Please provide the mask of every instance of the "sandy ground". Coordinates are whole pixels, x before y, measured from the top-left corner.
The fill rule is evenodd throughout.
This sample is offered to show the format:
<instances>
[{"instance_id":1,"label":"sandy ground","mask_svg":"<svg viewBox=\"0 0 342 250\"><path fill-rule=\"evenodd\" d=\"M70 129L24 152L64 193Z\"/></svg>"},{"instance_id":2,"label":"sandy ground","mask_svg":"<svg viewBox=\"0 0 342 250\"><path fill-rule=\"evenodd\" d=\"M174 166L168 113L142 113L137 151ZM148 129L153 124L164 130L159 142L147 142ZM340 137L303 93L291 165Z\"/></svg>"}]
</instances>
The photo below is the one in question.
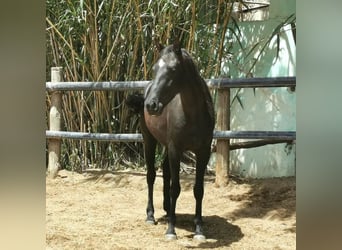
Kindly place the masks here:
<instances>
[{"instance_id":1,"label":"sandy ground","mask_svg":"<svg viewBox=\"0 0 342 250\"><path fill-rule=\"evenodd\" d=\"M191 248L214 249L296 249L296 224L295 197L296 187L295 178L278 178L259 180L245 180L231 179L230 184L224 188L215 188L214 183L214 176L206 176L203 209L204 230L207 238L206 242L198 242L192 239L193 235L193 219L195 204L192 189L194 175L182 175L181 180L182 190L177 203L177 226L176 231L178 239L174 241L168 241L164 239L164 234L167 227L162 206L162 173L158 173L155 186L155 216L158 221L157 225L150 225L145 223L145 213L147 198L147 188L144 172L100 172L81 174L61 170L57 179L46 179L46 249L186 249Z\"/></svg>"}]
</instances>

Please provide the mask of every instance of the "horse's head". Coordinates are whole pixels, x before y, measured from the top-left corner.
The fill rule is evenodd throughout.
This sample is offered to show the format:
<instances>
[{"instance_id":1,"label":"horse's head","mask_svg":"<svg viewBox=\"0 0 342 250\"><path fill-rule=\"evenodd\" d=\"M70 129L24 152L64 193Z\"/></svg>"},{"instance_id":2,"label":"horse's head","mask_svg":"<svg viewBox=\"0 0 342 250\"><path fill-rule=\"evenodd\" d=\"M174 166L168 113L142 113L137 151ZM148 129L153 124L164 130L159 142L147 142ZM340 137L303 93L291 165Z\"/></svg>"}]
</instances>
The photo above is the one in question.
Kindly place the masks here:
<instances>
[{"instance_id":1,"label":"horse's head","mask_svg":"<svg viewBox=\"0 0 342 250\"><path fill-rule=\"evenodd\" d=\"M153 67L154 73L154 77L151 83L147 87L145 91L145 106L148 112L152 115L160 115L165 107L174 97L180 90L181 79L184 75L182 64L182 50L180 47L178 41L173 44L165 48L159 47L160 51L160 56L157 62Z\"/></svg>"}]
</instances>

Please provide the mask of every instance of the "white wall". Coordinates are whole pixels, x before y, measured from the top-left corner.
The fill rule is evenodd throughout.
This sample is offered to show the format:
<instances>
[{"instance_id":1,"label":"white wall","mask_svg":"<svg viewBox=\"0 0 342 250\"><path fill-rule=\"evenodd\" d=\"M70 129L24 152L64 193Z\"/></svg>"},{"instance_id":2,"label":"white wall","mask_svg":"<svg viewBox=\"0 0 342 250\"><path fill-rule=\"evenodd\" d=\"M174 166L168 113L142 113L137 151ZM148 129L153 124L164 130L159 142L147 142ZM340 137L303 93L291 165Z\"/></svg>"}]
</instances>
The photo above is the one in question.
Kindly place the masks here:
<instances>
[{"instance_id":1,"label":"white wall","mask_svg":"<svg viewBox=\"0 0 342 250\"><path fill-rule=\"evenodd\" d=\"M252 89L243 89L241 96L244 107L244 109L237 103L234 104L231 111L231 130L254 130L277 131L296 131L296 122L295 93L287 91L287 88L258 88L254 93ZM256 148L235 150L230 152L230 164L232 173L246 177L261 178L268 177L291 176L295 176L295 145L279 144L274 144ZM244 141L235 139L230 142Z\"/></svg>"},{"instance_id":2,"label":"white wall","mask_svg":"<svg viewBox=\"0 0 342 250\"><path fill-rule=\"evenodd\" d=\"M242 51L240 45L235 44L235 52L233 55L233 60L224 65L222 70L234 78L244 77L254 59L258 59L256 66L252 72L253 77L265 77L296 76L296 47L290 26L284 28L279 37L279 54L276 58L278 44L276 35L271 41L265 50L261 53L264 40L265 42L276 26L288 16L293 9L293 4L289 7L288 11L284 10L284 6L279 8L271 2L271 8L270 19L265 21L257 22L244 22L239 25L243 38L243 46L246 48L252 48L255 43L260 42L260 46L255 49L249 56L244 58L248 49ZM253 89L240 89L238 94L242 102L243 109L237 100L232 104L231 111L231 130L296 131L296 93L290 91L286 88L257 88L254 93ZM287 176L294 176L296 163L295 158L295 145L276 144L250 149L242 149L231 151L230 156L230 161L231 173L245 177L259 178ZM234 88L231 92L231 101L237 92ZM231 140L232 143L240 140ZM278 5L283 2L277 1Z\"/></svg>"}]
</instances>

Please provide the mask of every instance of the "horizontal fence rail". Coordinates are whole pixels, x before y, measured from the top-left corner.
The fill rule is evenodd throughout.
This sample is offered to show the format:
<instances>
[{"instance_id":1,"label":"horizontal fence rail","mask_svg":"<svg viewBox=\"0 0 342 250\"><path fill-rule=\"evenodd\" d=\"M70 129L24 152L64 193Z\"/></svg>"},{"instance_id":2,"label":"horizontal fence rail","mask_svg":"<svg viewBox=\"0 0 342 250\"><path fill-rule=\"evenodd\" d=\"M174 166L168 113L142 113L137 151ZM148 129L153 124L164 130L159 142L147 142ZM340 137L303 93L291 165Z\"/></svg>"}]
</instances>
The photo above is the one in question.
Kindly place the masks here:
<instances>
[{"instance_id":1,"label":"horizontal fence rail","mask_svg":"<svg viewBox=\"0 0 342 250\"><path fill-rule=\"evenodd\" d=\"M118 91L137 90L143 90L145 87L150 81L110 81L108 82L47 82L46 85L46 90L51 91L73 91L71 90L80 91L103 91L114 90Z\"/></svg>"},{"instance_id":2,"label":"horizontal fence rail","mask_svg":"<svg viewBox=\"0 0 342 250\"><path fill-rule=\"evenodd\" d=\"M89 140L106 141L121 142L143 142L143 139L142 134L136 133L121 134L99 133L75 132L61 131L60 131L52 131L50 130L46 131L46 138L61 139L68 139Z\"/></svg>"},{"instance_id":3,"label":"horizontal fence rail","mask_svg":"<svg viewBox=\"0 0 342 250\"><path fill-rule=\"evenodd\" d=\"M215 131L214 134L213 138L216 139L224 140L233 139L269 139L290 140L295 140L296 138L296 132L294 131L231 131L227 130L229 131Z\"/></svg>"},{"instance_id":4,"label":"horizontal fence rail","mask_svg":"<svg viewBox=\"0 0 342 250\"><path fill-rule=\"evenodd\" d=\"M144 88L150 81L110 81L108 82L46 82L46 90L49 91L103 91L114 90L118 91L137 90L143 90ZM296 86L296 77L276 77L274 78L257 78L235 79L221 78L223 79L208 79L206 80L208 87L213 88L219 89L238 88L246 88L269 87L292 87Z\"/></svg>"},{"instance_id":5,"label":"horizontal fence rail","mask_svg":"<svg viewBox=\"0 0 342 250\"><path fill-rule=\"evenodd\" d=\"M296 78L294 77L276 77L272 78L256 78L234 79L230 79L226 78L220 79L210 79L206 80L209 87L212 88L224 89L235 88L246 88L269 87L292 87L296 86Z\"/></svg>"},{"instance_id":6,"label":"horizontal fence rail","mask_svg":"<svg viewBox=\"0 0 342 250\"><path fill-rule=\"evenodd\" d=\"M90 140L105 141L122 142L143 142L142 134L136 133L117 134L103 133L95 133L77 132L57 131L53 131L50 130L46 131L46 138L63 139L67 139ZM292 131L214 131L213 139L227 140L232 139L268 139L287 140L291 141L296 139L296 132Z\"/></svg>"}]
</instances>

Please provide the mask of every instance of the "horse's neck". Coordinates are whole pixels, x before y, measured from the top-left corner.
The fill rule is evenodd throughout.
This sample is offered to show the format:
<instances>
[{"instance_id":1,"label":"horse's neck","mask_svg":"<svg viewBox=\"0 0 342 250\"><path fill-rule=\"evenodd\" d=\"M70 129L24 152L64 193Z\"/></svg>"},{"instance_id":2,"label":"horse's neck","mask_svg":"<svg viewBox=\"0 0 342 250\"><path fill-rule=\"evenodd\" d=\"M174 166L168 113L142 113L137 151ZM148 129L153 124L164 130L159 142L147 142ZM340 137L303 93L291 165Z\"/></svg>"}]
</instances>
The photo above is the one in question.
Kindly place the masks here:
<instances>
[{"instance_id":1,"label":"horse's neck","mask_svg":"<svg viewBox=\"0 0 342 250\"><path fill-rule=\"evenodd\" d=\"M205 112L208 109L207 104L208 98L207 93L203 92L203 87L201 82L195 82L194 80L191 82L187 82L186 86L182 92L180 94L183 106L183 109L185 113L189 116L193 116L197 114Z\"/></svg>"}]
</instances>

